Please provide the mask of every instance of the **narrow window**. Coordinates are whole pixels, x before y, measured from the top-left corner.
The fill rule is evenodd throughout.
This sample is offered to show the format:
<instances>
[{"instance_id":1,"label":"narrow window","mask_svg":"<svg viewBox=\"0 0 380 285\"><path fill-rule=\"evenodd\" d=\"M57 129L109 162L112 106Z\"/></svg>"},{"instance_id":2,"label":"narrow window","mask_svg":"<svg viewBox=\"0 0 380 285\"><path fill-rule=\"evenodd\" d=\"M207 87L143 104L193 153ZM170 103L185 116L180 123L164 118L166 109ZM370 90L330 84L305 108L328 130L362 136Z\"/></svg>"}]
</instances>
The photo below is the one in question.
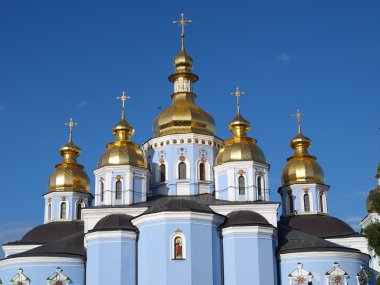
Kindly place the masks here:
<instances>
[{"instance_id":1,"label":"narrow window","mask_svg":"<svg viewBox=\"0 0 380 285\"><path fill-rule=\"evenodd\" d=\"M183 180L186 179L186 164L184 162L180 162L178 166L178 171L179 177L178 175L179 180Z\"/></svg>"},{"instance_id":2,"label":"narrow window","mask_svg":"<svg viewBox=\"0 0 380 285\"><path fill-rule=\"evenodd\" d=\"M240 175L242 176L239 176L238 181L239 195L245 195L245 180L244 176Z\"/></svg>"},{"instance_id":3,"label":"narrow window","mask_svg":"<svg viewBox=\"0 0 380 285\"><path fill-rule=\"evenodd\" d=\"M104 184L102 180L100 183L100 201L103 202L104 200Z\"/></svg>"},{"instance_id":4,"label":"narrow window","mask_svg":"<svg viewBox=\"0 0 380 285\"><path fill-rule=\"evenodd\" d=\"M290 194L292 193L288 194L289 205L289 209L290 213L293 213L294 211L294 203L292 194Z\"/></svg>"},{"instance_id":5,"label":"narrow window","mask_svg":"<svg viewBox=\"0 0 380 285\"><path fill-rule=\"evenodd\" d=\"M51 219L51 204L48 204L48 217L47 218L49 222Z\"/></svg>"},{"instance_id":6,"label":"narrow window","mask_svg":"<svg viewBox=\"0 0 380 285\"><path fill-rule=\"evenodd\" d=\"M309 212L310 210L310 201L309 194L304 194L304 210L305 212Z\"/></svg>"},{"instance_id":7,"label":"narrow window","mask_svg":"<svg viewBox=\"0 0 380 285\"><path fill-rule=\"evenodd\" d=\"M166 168L165 164L161 164L160 167L160 182L165 182L166 180Z\"/></svg>"},{"instance_id":8,"label":"narrow window","mask_svg":"<svg viewBox=\"0 0 380 285\"><path fill-rule=\"evenodd\" d=\"M203 181L207 180L205 178L205 165L203 162L199 164L199 180Z\"/></svg>"},{"instance_id":9,"label":"narrow window","mask_svg":"<svg viewBox=\"0 0 380 285\"><path fill-rule=\"evenodd\" d=\"M82 207L81 203L78 202L77 205L77 218L76 216L77 220L79 220L81 219L81 213Z\"/></svg>"},{"instance_id":10,"label":"narrow window","mask_svg":"<svg viewBox=\"0 0 380 285\"><path fill-rule=\"evenodd\" d=\"M60 219L66 219L66 202L62 202L60 206Z\"/></svg>"},{"instance_id":11,"label":"narrow window","mask_svg":"<svg viewBox=\"0 0 380 285\"><path fill-rule=\"evenodd\" d=\"M323 201L323 195L321 192L319 195L320 210L322 212L324 212Z\"/></svg>"},{"instance_id":12,"label":"narrow window","mask_svg":"<svg viewBox=\"0 0 380 285\"><path fill-rule=\"evenodd\" d=\"M116 200L120 200L122 196L122 184L120 180L119 179L116 183L116 187L115 198Z\"/></svg>"},{"instance_id":13,"label":"narrow window","mask_svg":"<svg viewBox=\"0 0 380 285\"><path fill-rule=\"evenodd\" d=\"M174 259L183 259L183 245L182 238L180 237L176 237L174 240Z\"/></svg>"},{"instance_id":14,"label":"narrow window","mask_svg":"<svg viewBox=\"0 0 380 285\"><path fill-rule=\"evenodd\" d=\"M259 201L263 200L262 193L262 180L261 176L258 176L257 179L257 183L258 199Z\"/></svg>"}]
</instances>

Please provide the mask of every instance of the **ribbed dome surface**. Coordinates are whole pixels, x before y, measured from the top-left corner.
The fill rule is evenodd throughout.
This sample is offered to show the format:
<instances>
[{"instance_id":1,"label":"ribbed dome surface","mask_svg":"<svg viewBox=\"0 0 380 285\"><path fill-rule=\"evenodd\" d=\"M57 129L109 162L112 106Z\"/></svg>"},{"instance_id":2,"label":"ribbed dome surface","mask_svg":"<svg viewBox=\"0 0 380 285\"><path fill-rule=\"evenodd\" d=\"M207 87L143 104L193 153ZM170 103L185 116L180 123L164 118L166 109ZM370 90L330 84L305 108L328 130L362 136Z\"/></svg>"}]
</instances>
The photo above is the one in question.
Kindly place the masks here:
<instances>
[{"instance_id":1,"label":"ribbed dome surface","mask_svg":"<svg viewBox=\"0 0 380 285\"><path fill-rule=\"evenodd\" d=\"M124 214L112 214L105 217L98 221L98 222L95 226L92 231L105 231L118 230L122 230L137 231L137 229L131 222L132 218L134 217Z\"/></svg>"},{"instance_id":2,"label":"ribbed dome surface","mask_svg":"<svg viewBox=\"0 0 380 285\"><path fill-rule=\"evenodd\" d=\"M101 156L98 163L98 169L104 166L113 165L130 165L140 167L146 167L146 163L145 158L143 154L138 145L132 142L116 142L108 144L106 149Z\"/></svg>"},{"instance_id":3,"label":"ribbed dome surface","mask_svg":"<svg viewBox=\"0 0 380 285\"><path fill-rule=\"evenodd\" d=\"M270 226L269 222L261 215L253 211L245 210L241 210L243 211L239 211L231 212L231 213L227 215L227 221L221 226L224 228L234 226Z\"/></svg>"}]
</instances>

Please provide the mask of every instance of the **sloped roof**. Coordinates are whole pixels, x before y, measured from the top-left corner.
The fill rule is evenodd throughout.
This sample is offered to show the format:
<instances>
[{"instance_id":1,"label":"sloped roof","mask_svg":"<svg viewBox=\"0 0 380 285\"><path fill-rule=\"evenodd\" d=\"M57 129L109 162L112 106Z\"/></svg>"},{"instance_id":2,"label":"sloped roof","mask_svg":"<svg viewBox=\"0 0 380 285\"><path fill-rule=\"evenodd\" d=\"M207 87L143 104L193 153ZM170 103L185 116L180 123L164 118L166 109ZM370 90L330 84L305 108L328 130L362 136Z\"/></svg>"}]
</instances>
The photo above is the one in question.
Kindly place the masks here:
<instances>
[{"instance_id":1,"label":"sloped roof","mask_svg":"<svg viewBox=\"0 0 380 285\"><path fill-rule=\"evenodd\" d=\"M271 224L261 215L253 211L246 210L242 210L240 211L235 211L228 214L226 222L222 225L221 224L221 228L224 228L234 226L262 226L271 227Z\"/></svg>"},{"instance_id":2,"label":"sloped roof","mask_svg":"<svg viewBox=\"0 0 380 285\"><path fill-rule=\"evenodd\" d=\"M103 218L97 222L97 223L91 231L91 232L96 231L106 231L119 230L138 231L137 227L134 226L131 222L132 216L125 214L112 214Z\"/></svg>"}]
</instances>

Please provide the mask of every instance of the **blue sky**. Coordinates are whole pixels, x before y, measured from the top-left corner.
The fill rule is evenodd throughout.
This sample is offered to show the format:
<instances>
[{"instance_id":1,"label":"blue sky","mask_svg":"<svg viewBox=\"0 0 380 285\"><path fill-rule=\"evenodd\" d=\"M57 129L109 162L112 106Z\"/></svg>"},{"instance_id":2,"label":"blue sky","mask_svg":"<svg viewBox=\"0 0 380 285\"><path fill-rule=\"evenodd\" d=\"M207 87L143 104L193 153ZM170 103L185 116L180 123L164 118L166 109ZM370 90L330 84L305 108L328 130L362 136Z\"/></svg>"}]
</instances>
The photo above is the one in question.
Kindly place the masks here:
<instances>
[{"instance_id":1,"label":"blue sky","mask_svg":"<svg viewBox=\"0 0 380 285\"><path fill-rule=\"evenodd\" d=\"M230 136L227 126L235 111L235 100L230 94L238 84L246 94L241 98L243 115L253 124L249 135L257 139L271 166L270 178L271 198L278 202L277 189L280 185L280 175L287 159L292 153L288 143L296 133L296 120L290 116L299 108L306 114L303 120L303 132L314 141L310 152L317 157L324 170L327 184L331 185L329 196L330 213L354 225L366 215L365 202L367 192L376 185L375 174L380 154L379 111L380 95L380 1L313 1L309 0L279 1L166 1L2 0L0 4L0 77L1 173L0 242L20 237L23 231L43 221L43 194L47 192L47 182L55 164L61 161L57 149L67 141L68 131L64 124L71 116L79 123L74 132L74 141L83 151L79 161L84 165L93 183L93 172L106 143L113 140L112 127L120 119L120 104L115 98L124 89L132 99L127 106L127 120L137 129L132 139L139 144L152 137L152 122L159 112L158 107L169 105L172 85L166 78L173 72L172 61L180 47L180 29L171 23L183 11L193 24L187 27L186 49L194 60L194 71L200 78L193 89L198 94L197 103L215 117L217 130L216 135L224 139Z\"/></svg>"}]
</instances>

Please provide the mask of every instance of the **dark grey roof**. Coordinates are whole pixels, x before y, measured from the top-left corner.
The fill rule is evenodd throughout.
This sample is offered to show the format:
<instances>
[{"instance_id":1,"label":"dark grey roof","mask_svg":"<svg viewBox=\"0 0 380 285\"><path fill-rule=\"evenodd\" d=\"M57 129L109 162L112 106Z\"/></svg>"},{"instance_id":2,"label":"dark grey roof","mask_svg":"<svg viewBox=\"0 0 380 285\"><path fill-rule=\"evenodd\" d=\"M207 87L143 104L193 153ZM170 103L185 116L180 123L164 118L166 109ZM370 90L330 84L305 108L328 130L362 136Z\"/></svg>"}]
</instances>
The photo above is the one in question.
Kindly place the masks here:
<instances>
[{"instance_id":1,"label":"dark grey roof","mask_svg":"<svg viewBox=\"0 0 380 285\"><path fill-rule=\"evenodd\" d=\"M137 231L138 229L131 223L131 219L133 219L133 217L125 214L112 214L105 217L98 221L98 222L95 226L91 231L91 232L96 231L105 231L120 230Z\"/></svg>"},{"instance_id":2,"label":"dark grey roof","mask_svg":"<svg viewBox=\"0 0 380 285\"><path fill-rule=\"evenodd\" d=\"M271 226L267 220L261 215L253 211L245 210L241 210L243 211L238 211L232 212L227 215L227 219L225 223L220 228L224 228L232 226L246 226L257 225L261 226L272 227Z\"/></svg>"},{"instance_id":3,"label":"dark grey roof","mask_svg":"<svg viewBox=\"0 0 380 285\"><path fill-rule=\"evenodd\" d=\"M294 229L282 224L278 224L278 252L281 254L296 252L326 251L333 251L356 252L360 252L359 250L351 248L344 247L334 243L325 240L316 236Z\"/></svg>"},{"instance_id":4,"label":"dark grey roof","mask_svg":"<svg viewBox=\"0 0 380 285\"><path fill-rule=\"evenodd\" d=\"M358 235L349 225L337 218L326 215L316 214L312 214L308 215L298 215L282 218L279 223L315 236L323 238L346 237Z\"/></svg>"},{"instance_id":5,"label":"dark grey roof","mask_svg":"<svg viewBox=\"0 0 380 285\"><path fill-rule=\"evenodd\" d=\"M84 246L84 234L82 230L81 232L62 238L63 239L53 241L46 244L27 251L25 252L9 256L8 258L12 258L32 256L61 256L65 257L70 256L78 256L84 258L86 257L86 254Z\"/></svg>"},{"instance_id":6,"label":"dark grey roof","mask_svg":"<svg viewBox=\"0 0 380 285\"><path fill-rule=\"evenodd\" d=\"M72 235L79 232L83 232L84 228L84 224L83 221L61 221L57 222L52 222L40 225L27 232L20 241L11 242L7 244L43 244L47 243L51 241L60 240L64 238Z\"/></svg>"},{"instance_id":7,"label":"dark grey roof","mask_svg":"<svg viewBox=\"0 0 380 285\"><path fill-rule=\"evenodd\" d=\"M191 211L195 212L214 213L211 208L210 208L205 204L199 202L192 198L186 197L167 196L166 198L156 199L150 203L148 210L143 213L146 214L150 214L159 212L170 211Z\"/></svg>"}]
</instances>

